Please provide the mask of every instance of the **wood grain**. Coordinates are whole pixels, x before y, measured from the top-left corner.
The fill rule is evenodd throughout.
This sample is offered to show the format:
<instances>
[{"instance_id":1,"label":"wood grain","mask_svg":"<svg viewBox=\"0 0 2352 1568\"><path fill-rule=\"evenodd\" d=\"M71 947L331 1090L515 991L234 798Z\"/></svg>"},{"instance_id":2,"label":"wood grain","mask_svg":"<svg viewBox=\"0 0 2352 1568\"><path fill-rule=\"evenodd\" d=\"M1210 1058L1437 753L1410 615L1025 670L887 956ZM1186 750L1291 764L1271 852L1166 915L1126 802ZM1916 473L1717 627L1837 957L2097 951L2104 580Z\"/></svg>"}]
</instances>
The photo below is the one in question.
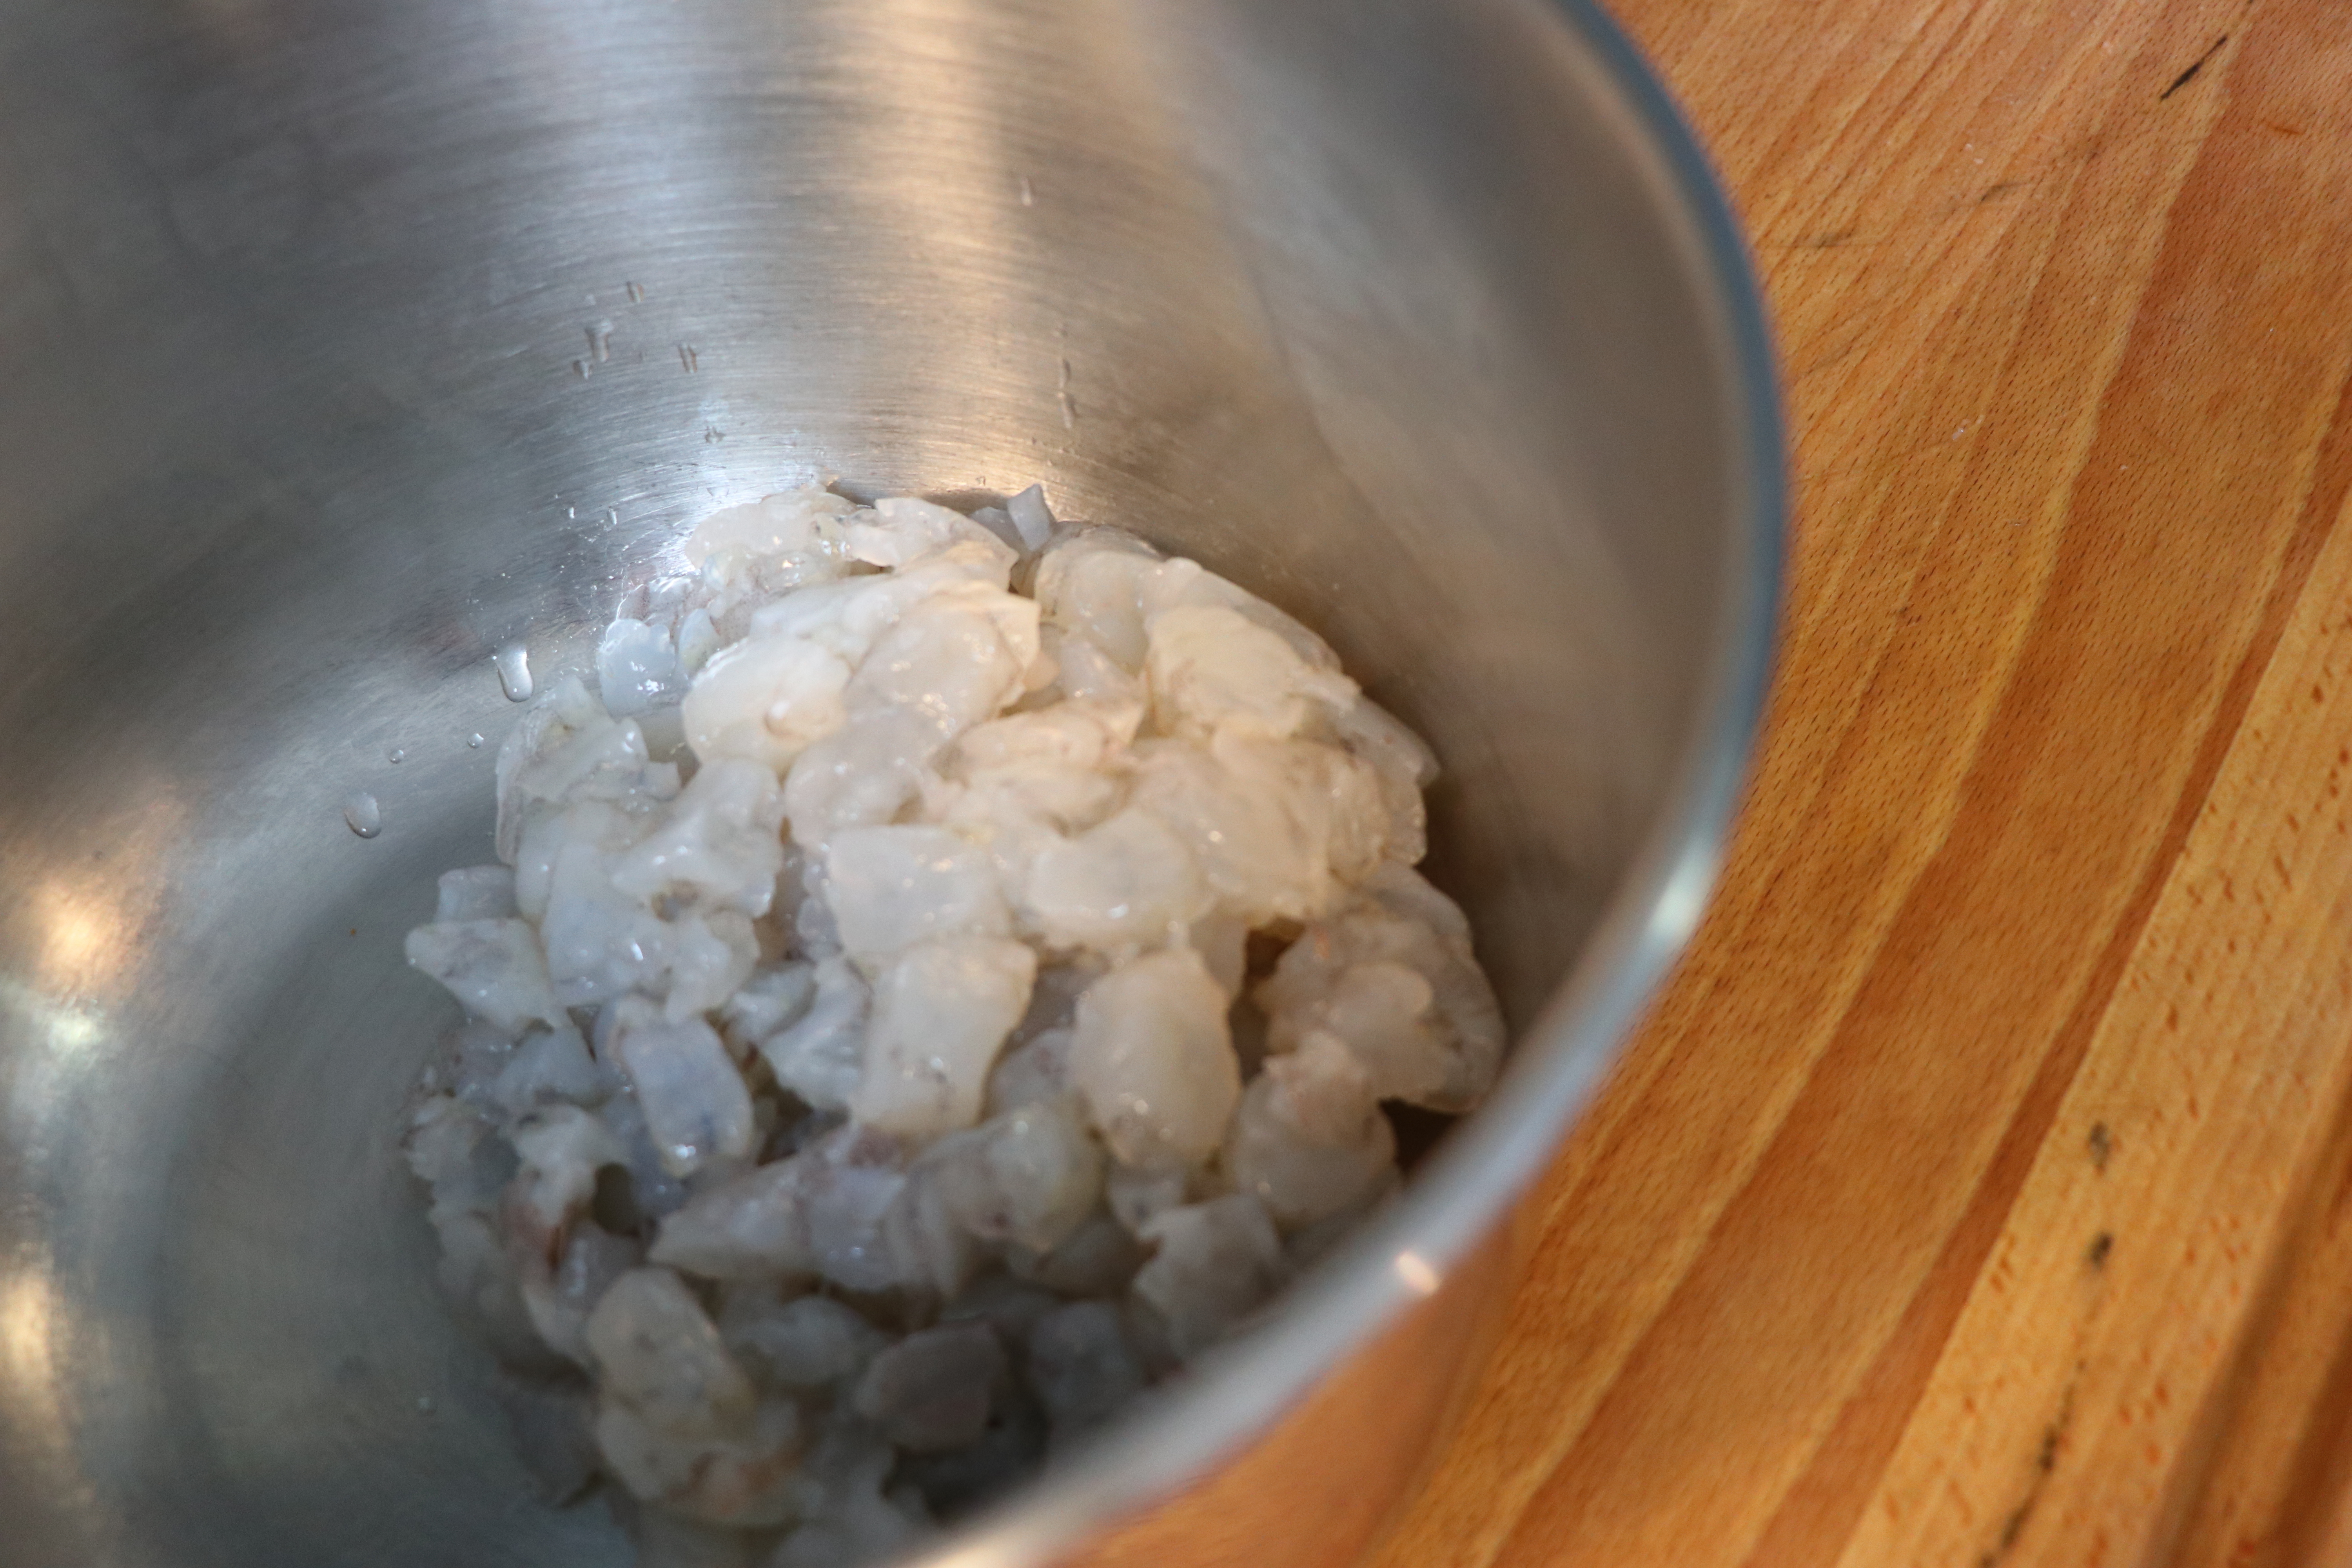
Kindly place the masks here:
<instances>
[{"instance_id":1,"label":"wood grain","mask_svg":"<svg viewBox=\"0 0 2352 1568\"><path fill-rule=\"evenodd\" d=\"M1800 522L1779 692L1747 815L1715 910L1654 1019L1537 1199L1538 1258L1462 1436L1381 1559L1383 1568L2352 1562L2352 5L2320 0L1621 0L1619 13L1685 100L1747 217L1780 330L1798 444Z\"/></svg>"}]
</instances>

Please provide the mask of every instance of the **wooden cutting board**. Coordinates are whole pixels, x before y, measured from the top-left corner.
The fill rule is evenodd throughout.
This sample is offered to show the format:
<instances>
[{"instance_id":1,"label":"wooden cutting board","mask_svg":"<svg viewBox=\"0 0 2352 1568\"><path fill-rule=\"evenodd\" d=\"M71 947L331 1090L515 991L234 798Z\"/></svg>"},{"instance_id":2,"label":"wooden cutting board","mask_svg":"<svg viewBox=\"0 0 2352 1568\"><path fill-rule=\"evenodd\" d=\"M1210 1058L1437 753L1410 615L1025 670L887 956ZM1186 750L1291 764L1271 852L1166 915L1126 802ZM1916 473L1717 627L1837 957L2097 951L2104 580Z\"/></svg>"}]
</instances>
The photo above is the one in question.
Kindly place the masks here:
<instances>
[{"instance_id":1,"label":"wooden cutting board","mask_svg":"<svg viewBox=\"0 0 2352 1568\"><path fill-rule=\"evenodd\" d=\"M1683 97L1745 215L1777 315L1797 443L1799 522L1779 691L1749 804L1710 920L1646 1030L1538 1198L1541 1245L1490 1378L1381 1568L2352 1562L2352 4L2345 0L1618 0L1619 13Z\"/></svg>"}]
</instances>

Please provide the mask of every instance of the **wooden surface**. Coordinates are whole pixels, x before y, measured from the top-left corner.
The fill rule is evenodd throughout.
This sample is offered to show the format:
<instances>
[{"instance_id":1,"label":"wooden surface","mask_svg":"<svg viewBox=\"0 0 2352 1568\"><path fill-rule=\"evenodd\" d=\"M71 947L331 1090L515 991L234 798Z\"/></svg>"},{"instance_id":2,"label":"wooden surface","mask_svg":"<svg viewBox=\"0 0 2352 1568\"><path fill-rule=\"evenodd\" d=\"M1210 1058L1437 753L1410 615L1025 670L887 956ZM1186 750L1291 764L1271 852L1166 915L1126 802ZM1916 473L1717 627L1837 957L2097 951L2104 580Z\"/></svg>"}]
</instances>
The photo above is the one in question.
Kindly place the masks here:
<instances>
[{"instance_id":1,"label":"wooden surface","mask_svg":"<svg viewBox=\"0 0 2352 1568\"><path fill-rule=\"evenodd\" d=\"M1618 0L1618 11L1682 94L1742 206L1778 315L1797 437L1801 512L1780 691L1748 812L1713 915L1651 1025L1539 1196L1540 1249L1493 1375L1381 1568L2352 1563L2352 3L2341 0Z\"/></svg>"}]
</instances>

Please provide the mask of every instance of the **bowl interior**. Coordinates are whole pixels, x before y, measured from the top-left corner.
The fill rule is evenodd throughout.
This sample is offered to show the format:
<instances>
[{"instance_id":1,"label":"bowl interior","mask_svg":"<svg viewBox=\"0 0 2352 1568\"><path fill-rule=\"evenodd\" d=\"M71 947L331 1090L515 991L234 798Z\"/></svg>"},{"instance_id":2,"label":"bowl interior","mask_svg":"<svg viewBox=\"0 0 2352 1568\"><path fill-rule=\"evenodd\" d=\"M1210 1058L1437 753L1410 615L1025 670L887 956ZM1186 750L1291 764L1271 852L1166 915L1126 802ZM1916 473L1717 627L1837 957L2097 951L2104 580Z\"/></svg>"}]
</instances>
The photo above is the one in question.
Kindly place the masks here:
<instances>
[{"instance_id":1,"label":"bowl interior","mask_svg":"<svg viewBox=\"0 0 2352 1568\"><path fill-rule=\"evenodd\" d=\"M577 661L628 587L678 567L673 542L701 513L815 477L964 501L1043 480L1061 513L1120 522L1244 582L1313 624L1444 758L1430 873L1469 908L1506 1006L1524 1028L1564 982L1682 777L1726 640L1752 471L1723 302L1651 133L1590 41L1542 5L1205 0L77 0L0 16L0 851L15 896L0 903L0 1514L23 1567L625 1562L603 1513L532 1507L498 1414L431 1281L431 1239L395 1151L401 1104L452 1007L399 959L441 868L488 859L490 758L512 721L490 655L520 637L541 677ZM357 839L341 812L353 790L381 802L382 836Z\"/></svg>"}]
</instances>

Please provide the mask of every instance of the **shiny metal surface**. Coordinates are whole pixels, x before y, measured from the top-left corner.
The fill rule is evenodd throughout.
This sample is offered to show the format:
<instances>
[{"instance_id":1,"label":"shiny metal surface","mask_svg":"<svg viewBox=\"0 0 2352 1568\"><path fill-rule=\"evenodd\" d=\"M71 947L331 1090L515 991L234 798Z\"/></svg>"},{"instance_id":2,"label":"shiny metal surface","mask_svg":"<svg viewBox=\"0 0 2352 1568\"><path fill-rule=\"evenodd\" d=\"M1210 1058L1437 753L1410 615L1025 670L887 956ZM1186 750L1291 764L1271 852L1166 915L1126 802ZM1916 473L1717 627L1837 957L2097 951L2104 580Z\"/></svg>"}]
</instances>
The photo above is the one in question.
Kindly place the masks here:
<instances>
[{"instance_id":1,"label":"shiny metal surface","mask_svg":"<svg viewBox=\"0 0 2352 1568\"><path fill-rule=\"evenodd\" d=\"M430 1280L430 1240L394 1147L399 1107L447 1005L398 961L438 869L487 857L490 750L511 719L490 655L522 636L541 674L576 658L627 584L674 566L669 542L701 512L818 474L955 498L1045 480L1064 512L1119 521L1214 564L1312 621L1446 759L1432 872L1467 903L1521 1040L1505 1090L1433 1156L1412 1198L1181 1405L949 1542L940 1562L1036 1565L1084 1548L1106 1563L1344 1562L1379 1519L1234 1502L1391 1485L1419 1462L1496 1292L1495 1236L1697 914L1760 700L1777 574L1780 444L1760 319L1728 219L1666 104L1596 10L1486 0L21 0L0 21L0 1558L12 1567L620 1563L627 1554L599 1511L537 1509ZM381 800L382 836L355 838L341 805L357 789Z\"/></svg>"}]
</instances>

